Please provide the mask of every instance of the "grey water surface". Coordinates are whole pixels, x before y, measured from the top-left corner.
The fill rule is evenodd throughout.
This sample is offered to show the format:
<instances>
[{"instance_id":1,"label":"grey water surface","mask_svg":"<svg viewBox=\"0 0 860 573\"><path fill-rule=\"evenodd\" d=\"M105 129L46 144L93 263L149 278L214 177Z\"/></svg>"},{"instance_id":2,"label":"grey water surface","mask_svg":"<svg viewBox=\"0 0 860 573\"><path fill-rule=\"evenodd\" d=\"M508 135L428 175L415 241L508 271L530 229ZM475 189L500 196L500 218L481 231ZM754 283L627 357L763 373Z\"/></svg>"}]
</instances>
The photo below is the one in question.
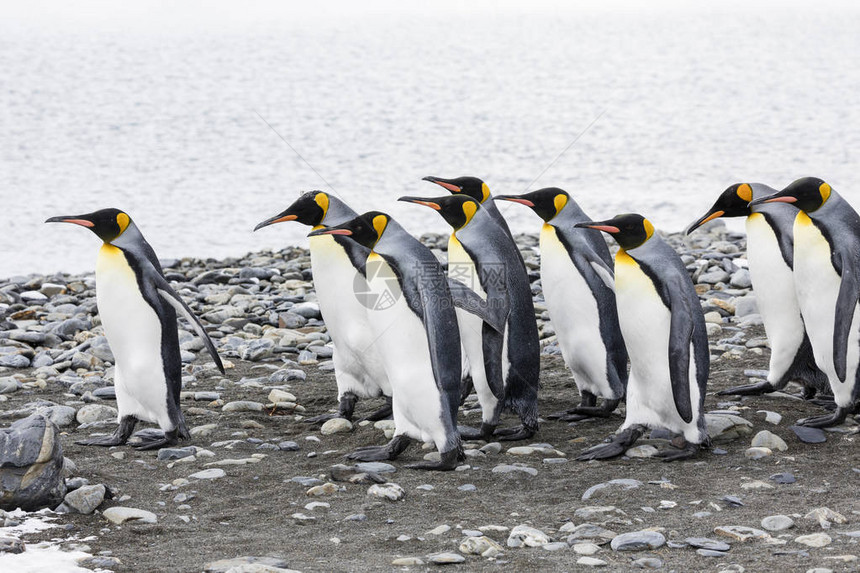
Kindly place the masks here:
<instances>
[{"instance_id":1,"label":"grey water surface","mask_svg":"<svg viewBox=\"0 0 860 573\"><path fill-rule=\"evenodd\" d=\"M415 233L447 230L444 220L429 210L395 201L402 194L439 195L444 190L421 180L426 174L447 177L468 174L484 178L495 193L517 193L550 185L566 188L595 219L638 210L658 227L676 231L702 214L725 187L738 180L761 181L778 188L803 175L819 175L860 206L860 66L860 17L854 9L817 3L762 7L691 8L670 4L653 8L577 6L482 4L473 9L404 9L393 3L365 9L341 2L297 11L294 4L218 2L208 3L99 4L85 12L46 3L14 10L0 21L0 275L93 269L99 239L77 227L42 224L48 216L83 213L111 205L128 211L161 257L199 256L220 257L303 242L308 228L288 223L252 233L254 224L284 209L302 190L321 189L337 194L357 210L387 210ZM538 231L539 219L524 206L503 205L515 231Z\"/></svg>"}]
</instances>

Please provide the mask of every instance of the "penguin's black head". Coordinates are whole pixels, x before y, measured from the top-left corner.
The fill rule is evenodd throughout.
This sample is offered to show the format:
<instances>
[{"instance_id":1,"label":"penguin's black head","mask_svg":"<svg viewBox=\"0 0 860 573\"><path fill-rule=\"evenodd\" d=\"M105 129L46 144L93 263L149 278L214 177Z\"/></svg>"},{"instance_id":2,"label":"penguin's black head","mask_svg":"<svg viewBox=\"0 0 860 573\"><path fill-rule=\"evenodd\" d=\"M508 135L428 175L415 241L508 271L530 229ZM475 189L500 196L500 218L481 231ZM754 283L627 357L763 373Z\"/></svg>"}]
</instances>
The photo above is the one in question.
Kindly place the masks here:
<instances>
[{"instance_id":1,"label":"penguin's black head","mask_svg":"<svg viewBox=\"0 0 860 573\"><path fill-rule=\"evenodd\" d=\"M306 225L315 227L321 224L324 220L328 210L329 204L329 197L324 191L311 191L305 193L284 211L260 223L255 227L254 231L267 226L277 223L289 221L296 221Z\"/></svg>"},{"instance_id":2,"label":"penguin's black head","mask_svg":"<svg viewBox=\"0 0 860 573\"><path fill-rule=\"evenodd\" d=\"M752 205L774 202L787 202L806 212L811 212L815 211L825 204L831 195L832 189L829 184L818 178L812 177L805 177L795 181L779 192L768 197L761 198L751 202Z\"/></svg>"},{"instance_id":3,"label":"penguin's black head","mask_svg":"<svg viewBox=\"0 0 860 573\"><path fill-rule=\"evenodd\" d=\"M640 246L650 239L654 233L654 225L640 214L620 214L609 220L596 222L597 221L577 223L574 227L593 228L611 234L622 249L629 250Z\"/></svg>"},{"instance_id":4,"label":"penguin's black head","mask_svg":"<svg viewBox=\"0 0 860 573\"><path fill-rule=\"evenodd\" d=\"M549 187L521 195L498 195L493 198L496 200L504 200L519 203L527 206L533 209L545 222L549 222L561 212L570 200L570 195L565 191L556 187Z\"/></svg>"},{"instance_id":5,"label":"penguin's black head","mask_svg":"<svg viewBox=\"0 0 860 573\"><path fill-rule=\"evenodd\" d=\"M702 225L710 221L720 217L732 217L749 216L752 212L749 204L752 200L753 192L751 186L746 183L738 183L727 188L719 197L710 210L687 229L687 235Z\"/></svg>"},{"instance_id":6,"label":"penguin's black head","mask_svg":"<svg viewBox=\"0 0 860 573\"><path fill-rule=\"evenodd\" d=\"M469 223L479 209L481 209L480 204L477 200L467 195L452 195L432 198L411 197L407 196L401 197L397 200L426 206L438 211L449 224L457 231Z\"/></svg>"},{"instance_id":7,"label":"penguin's black head","mask_svg":"<svg viewBox=\"0 0 860 573\"><path fill-rule=\"evenodd\" d=\"M390 218L387 214L377 211L370 211L342 224L335 226L316 229L309 233L309 237L325 235L338 235L347 236L353 240L366 247L372 249L382 236L388 224Z\"/></svg>"},{"instance_id":8,"label":"penguin's black head","mask_svg":"<svg viewBox=\"0 0 860 573\"><path fill-rule=\"evenodd\" d=\"M488 186L480 179L475 177L467 176L450 179L446 179L430 176L426 176L423 180L429 181L441 186L449 191L453 194L464 194L469 196L482 203L490 197L490 191Z\"/></svg>"},{"instance_id":9,"label":"penguin's black head","mask_svg":"<svg viewBox=\"0 0 860 573\"><path fill-rule=\"evenodd\" d=\"M110 243L124 233L131 223L131 218L124 212L118 209L111 208L96 211L88 214L72 216L60 216L48 218L45 222L62 222L76 224L88 228L106 243Z\"/></svg>"}]
</instances>

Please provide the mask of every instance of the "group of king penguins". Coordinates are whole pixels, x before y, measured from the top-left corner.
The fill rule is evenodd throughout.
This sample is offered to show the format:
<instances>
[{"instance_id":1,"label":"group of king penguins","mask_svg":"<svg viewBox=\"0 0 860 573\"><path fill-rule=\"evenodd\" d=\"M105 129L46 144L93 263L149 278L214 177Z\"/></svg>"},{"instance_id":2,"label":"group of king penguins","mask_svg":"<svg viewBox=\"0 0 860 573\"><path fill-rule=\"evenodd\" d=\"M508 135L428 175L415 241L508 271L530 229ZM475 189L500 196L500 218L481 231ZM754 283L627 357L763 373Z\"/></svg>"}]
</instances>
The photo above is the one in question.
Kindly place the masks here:
<instances>
[{"instance_id":1,"label":"group of king penguins","mask_svg":"<svg viewBox=\"0 0 860 573\"><path fill-rule=\"evenodd\" d=\"M334 346L333 360L338 392L338 411L308 419L317 424L334 417L352 419L359 398L387 397L387 405L367 418L373 420L393 416L395 433L388 445L362 447L347 456L358 461L393 460L415 440L435 444L441 457L406 467L451 471L464 459L462 440L523 440L537 432L540 348L530 281L523 258L495 201L507 201L529 207L544 221L540 235L540 271L543 293L565 363L582 396L579 406L548 416L566 421L608 416L626 399L626 421L606 442L580 453L579 460L605 459L621 455L648 429L667 429L674 437L660 456L666 461L690 458L707 442L703 408L710 360L705 322L697 293L682 260L641 214L624 214L600 221L591 220L564 189L551 187L519 195L491 195L488 185L476 177L424 178L451 193L436 197L404 196L398 200L436 210L453 229L448 242L447 271L430 249L383 211L358 214L337 197L322 191L306 192L282 212L260 223L254 230L291 220L308 226L313 280L320 308ZM746 217L748 263L757 302L772 349L767 381L721 391L725 394L755 395L779 390L792 380L802 383L805 398L832 394L836 411L797 422L814 428L841 424L858 403L860 351L860 216L825 181L807 176L779 191L758 183L738 183L725 190L710 210L688 228L688 233L718 217ZM117 209L104 209L89 214L48 218L89 228L103 241L96 265L97 305L106 336L114 354L118 426L113 434L80 441L84 445L115 446L128 442L138 420L157 424L162 432L143 435L138 449L157 449L190 437L180 407L181 369L176 312L186 316L223 374L222 362L202 325L165 278L156 255L129 215ZM483 414L480 429L457 425L457 409L474 388ZM512 410L522 422L516 427L498 428L504 410ZM619 248L613 260L602 232L613 237Z\"/></svg>"}]
</instances>

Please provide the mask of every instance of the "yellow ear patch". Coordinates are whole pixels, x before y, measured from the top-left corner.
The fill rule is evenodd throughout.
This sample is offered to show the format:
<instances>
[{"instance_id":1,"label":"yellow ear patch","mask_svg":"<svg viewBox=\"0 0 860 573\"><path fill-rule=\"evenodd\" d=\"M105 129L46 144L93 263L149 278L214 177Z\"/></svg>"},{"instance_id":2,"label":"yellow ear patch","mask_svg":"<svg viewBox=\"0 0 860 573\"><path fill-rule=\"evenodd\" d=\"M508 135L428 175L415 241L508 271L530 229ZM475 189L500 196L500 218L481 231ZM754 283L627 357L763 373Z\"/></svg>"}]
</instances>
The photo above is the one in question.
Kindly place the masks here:
<instances>
[{"instance_id":1,"label":"yellow ear patch","mask_svg":"<svg viewBox=\"0 0 860 573\"><path fill-rule=\"evenodd\" d=\"M121 211L116 217L116 221L119 227L120 231L118 236L122 234L127 228L130 223L130 219L128 215Z\"/></svg>"},{"instance_id":2,"label":"yellow ear patch","mask_svg":"<svg viewBox=\"0 0 860 573\"><path fill-rule=\"evenodd\" d=\"M829 184L825 182L820 185L819 190L822 200L822 204L826 202L829 198L832 190Z\"/></svg>"},{"instance_id":3,"label":"yellow ear patch","mask_svg":"<svg viewBox=\"0 0 860 573\"><path fill-rule=\"evenodd\" d=\"M745 183L740 185L737 189L736 193L739 198L748 203L752 200L753 193L750 185Z\"/></svg>"},{"instance_id":4,"label":"yellow ear patch","mask_svg":"<svg viewBox=\"0 0 860 573\"><path fill-rule=\"evenodd\" d=\"M462 207L465 218L464 224L459 228L461 228L468 224L471 220L477 211L477 204L473 201L467 201L463 203Z\"/></svg>"},{"instance_id":5,"label":"yellow ear patch","mask_svg":"<svg viewBox=\"0 0 860 573\"><path fill-rule=\"evenodd\" d=\"M557 194L553 201L556 213L557 216L562 209L567 205L568 199L567 195L563 194Z\"/></svg>"},{"instance_id":6,"label":"yellow ear patch","mask_svg":"<svg viewBox=\"0 0 860 573\"><path fill-rule=\"evenodd\" d=\"M329 199L326 194L321 192L317 194L314 198L314 200L323 211L323 216L320 221L324 220L329 206Z\"/></svg>"},{"instance_id":7,"label":"yellow ear patch","mask_svg":"<svg viewBox=\"0 0 860 573\"><path fill-rule=\"evenodd\" d=\"M372 222L378 238L381 238L382 235L386 227L387 227L388 219L385 215L378 215L374 217Z\"/></svg>"},{"instance_id":8,"label":"yellow ear patch","mask_svg":"<svg viewBox=\"0 0 860 573\"><path fill-rule=\"evenodd\" d=\"M653 236L655 230L653 225L648 219L643 219L643 226L646 233L646 241Z\"/></svg>"},{"instance_id":9,"label":"yellow ear patch","mask_svg":"<svg viewBox=\"0 0 860 573\"><path fill-rule=\"evenodd\" d=\"M486 183L482 183L482 196L481 203L485 202L489 197L490 195L490 191L488 186Z\"/></svg>"}]
</instances>

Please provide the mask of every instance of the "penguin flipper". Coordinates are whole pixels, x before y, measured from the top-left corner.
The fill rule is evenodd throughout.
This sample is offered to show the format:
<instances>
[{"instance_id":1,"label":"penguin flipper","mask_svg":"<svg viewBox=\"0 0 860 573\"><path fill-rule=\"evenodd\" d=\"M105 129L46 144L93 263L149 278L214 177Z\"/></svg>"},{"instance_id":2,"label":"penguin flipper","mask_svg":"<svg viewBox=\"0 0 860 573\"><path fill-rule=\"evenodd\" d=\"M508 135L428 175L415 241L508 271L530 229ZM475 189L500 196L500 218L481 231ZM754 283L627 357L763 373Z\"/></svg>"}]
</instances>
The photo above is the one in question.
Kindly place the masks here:
<instances>
[{"instance_id":1,"label":"penguin flipper","mask_svg":"<svg viewBox=\"0 0 860 573\"><path fill-rule=\"evenodd\" d=\"M221 373L225 373L225 370L214 344L206 332L203 326L187 305L163 277L160 277L161 280L156 279L156 287L159 294L164 300L183 315L203 341L208 351Z\"/></svg>"},{"instance_id":2,"label":"penguin flipper","mask_svg":"<svg viewBox=\"0 0 860 573\"><path fill-rule=\"evenodd\" d=\"M701 310L692 308L689 300L683 295L684 291L682 288L671 288L670 293L672 307L678 306L682 308L671 308L670 336L669 341L669 371L674 401L679 415L687 423L692 422L693 414L691 400L689 375L690 363L690 349L693 333L693 313Z\"/></svg>"},{"instance_id":3,"label":"penguin flipper","mask_svg":"<svg viewBox=\"0 0 860 573\"><path fill-rule=\"evenodd\" d=\"M855 308L860 298L860 282L854 269L839 257L841 269L841 282L836 304L833 349L833 360L837 376L841 382L845 382L847 371L847 363L848 341L851 331Z\"/></svg>"},{"instance_id":4,"label":"penguin flipper","mask_svg":"<svg viewBox=\"0 0 860 573\"><path fill-rule=\"evenodd\" d=\"M448 284L454 306L462 309L481 318L485 323L498 333L503 334L506 320L506 316L501 316L501 313L494 311L487 302L465 284L455 279L448 278Z\"/></svg>"}]
</instances>

